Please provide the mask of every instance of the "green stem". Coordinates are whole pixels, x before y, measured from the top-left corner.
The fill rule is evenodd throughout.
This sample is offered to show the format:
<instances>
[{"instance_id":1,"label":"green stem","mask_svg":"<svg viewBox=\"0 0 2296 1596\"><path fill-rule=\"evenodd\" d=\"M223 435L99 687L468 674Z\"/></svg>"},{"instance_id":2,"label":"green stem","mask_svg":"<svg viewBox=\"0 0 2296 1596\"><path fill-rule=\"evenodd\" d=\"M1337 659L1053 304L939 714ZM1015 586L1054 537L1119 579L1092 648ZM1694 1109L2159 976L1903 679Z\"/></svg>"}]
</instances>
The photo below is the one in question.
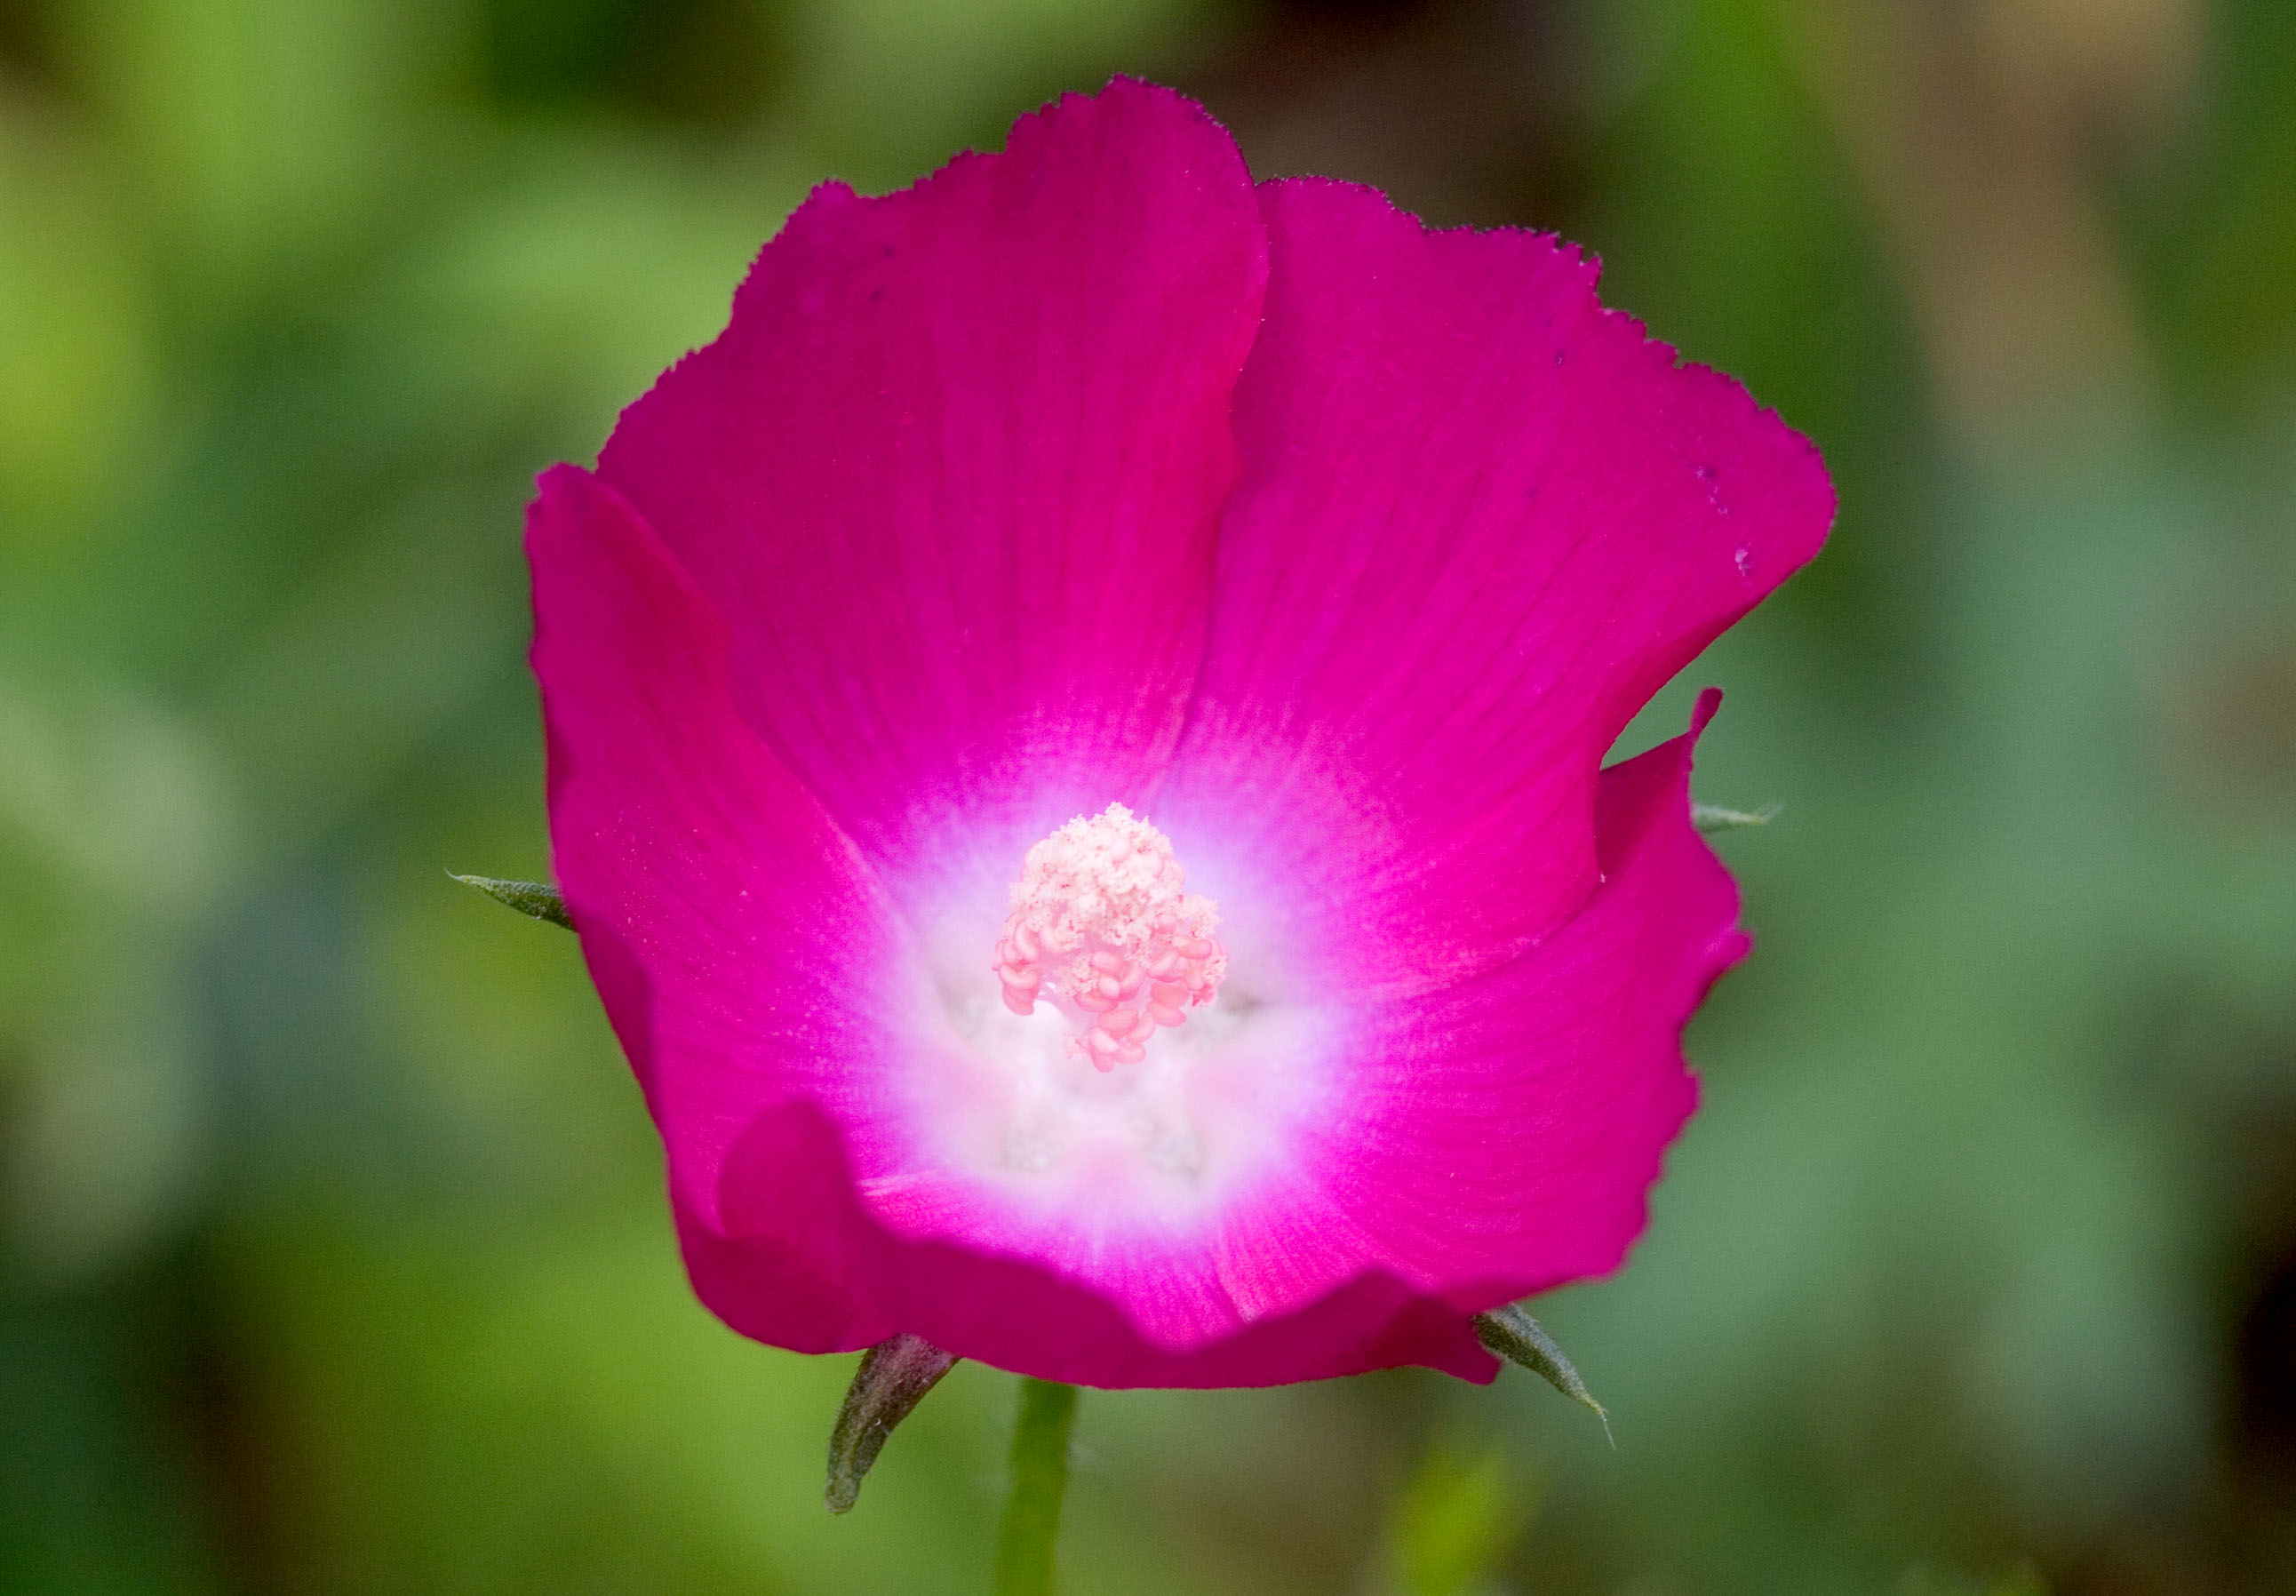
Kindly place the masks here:
<instances>
[{"instance_id":1,"label":"green stem","mask_svg":"<svg viewBox=\"0 0 2296 1596\"><path fill-rule=\"evenodd\" d=\"M1078 1395L1074 1386L1024 1378L1011 1457L1012 1485L999 1534L996 1567L995 1596L1051 1596L1054 1587L1054 1551L1068 1468L1070 1437Z\"/></svg>"}]
</instances>

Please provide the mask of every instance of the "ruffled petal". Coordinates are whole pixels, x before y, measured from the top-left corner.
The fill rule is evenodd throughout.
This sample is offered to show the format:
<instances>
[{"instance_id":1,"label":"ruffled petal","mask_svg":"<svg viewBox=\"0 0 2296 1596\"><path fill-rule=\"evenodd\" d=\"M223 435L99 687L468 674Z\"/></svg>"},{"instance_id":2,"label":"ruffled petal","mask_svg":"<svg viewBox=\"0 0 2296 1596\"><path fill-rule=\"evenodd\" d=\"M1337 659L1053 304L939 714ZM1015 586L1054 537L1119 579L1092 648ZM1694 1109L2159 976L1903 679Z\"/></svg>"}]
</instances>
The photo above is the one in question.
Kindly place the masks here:
<instances>
[{"instance_id":1,"label":"ruffled petal","mask_svg":"<svg viewBox=\"0 0 2296 1596\"><path fill-rule=\"evenodd\" d=\"M1217 514L1236 472L1228 406L1259 314L1265 272L1264 227L1234 146L1198 106L1169 91L1120 79L1097 97L1070 96L1017 124L1004 153L964 156L906 192L867 200L838 184L818 189L758 257L721 339L682 362L623 415L598 472L641 511L733 628L736 703L777 759L812 790L898 893L975 854L1008 880L1024 847L1063 820L1136 794L1169 755L1202 645Z\"/></svg>"},{"instance_id":2,"label":"ruffled petal","mask_svg":"<svg viewBox=\"0 0 2296 1596\"><path fill-rule=\"evenodd\" d=\"M1407 1282L1472 1311L1612 1271L1646 1224L1646 1192L1660 1176L1662 1154L1694 1107L1697 1090L1683 1057L1680 1032L1715 979L1748 952L1734 882L1690 821L1688 784L1694 739L1719 695L1704 696L1690 734L1603 772L1595 810L1602 884L1584 909L1527 956L1437 993L1365 1006L1348 1025L1349 1054L1360 1061L1343 1114L1318 1126L1320 1148L1300 1150L1302 1163L1328 1171L1337 1209L1374 1244L1370 1257Z\"/></svg>"},{"instance_id":3,"label":"ruffled petal","mask_svg":"<svg viewBox=\"0 0 2296 1596\"><path fill-rule=\"evenodd\" d=\"M1488 1381L1496 1364L1474 1338L1467 1316L1433 1295L1414 1290L1382 1271L1360 1271L1291 1312L1267 1316L1215 1341L1176 1349L1144 1338L1126 1307L1037 1262L947 1242L906 1239L885 1230L857 1202L837 1131L820 1113L800 1104L771 1109L750 1128L728 1166L721 1225L706 1227L681 1213L681 1234L697 1292L734 1329L775 1341L783 1310L777 1297L796 1258L805 1278L839 1279L871 1303L878 1322L915 1333L949 1351L1007 1370L1105 1388L1263 1386L1419 1363L1476 1381Z\"/></svg>"},{"instance_id":4,"label":"ruffled petal","mask_svg":"<svg viewBox=\"0 0 2296 1596\"><path fill-rule=\"evenodd\" d=\"M1189 860L1220 855L1225 879L1199 890L1282 904L1275 936L1308 965L1303 980L1422 991L1506 959L1575 910L1597 881L1592 802L1601 757L1647 695L1817 550L1833 516L1833 492L1814 449L1722 374L1689 366L1595 299L1595 264L1546 234L1429 231L1371 190L1314 178L1262 185L1271 255L1265 324L1235 398L1242 473L1223 518L1208 656L1181 752L1152 813Z\"/></svg>"},{"instance_id":5,"label":"ruffled petal","mask_svg":"<svg viewBox=\"0 0 2296 1596\"><path fill-rule=\"evenodd\" d=\"M1646 1193L1659 1177L1662 1155L1696 1104L1680 1033L1713 981L1747 951L1734 884L1691 823L1687 786L1694 742L1719 695L1702 698L1690 734L1602 774L1595 819L1603 881L1583 909L1528 954L1438 991L1369 997L1336 1014L1315 1062L1331 1079L1315 1113L1287 1124L1283 1157L1226 1205L1209 1244L1218 1290L1238 1324L1299 1315L1367 1279L1395 1283L1464 1315L1614 1269L1646 1223ZM1163 1306L1136 1264L1128 1277L1104 1263L1100 1272L1137 1283L1123 1298L1136 1317ZM1190 1263L1203 1248L1191 1240L1158 1259L1167 1271Z\"/></svg>"},{"instance_id":6,"label":"ruffled petal","mask_svg":"<svg viewBox=\"0 0 2296 1596\"><path fill-rule=\"evenodd\" d=\"M890 1043L869 995L904 959L899 933L856 850L735 713L727 687L726 625L625 501L584 473L563 465L545 473L528 522L537 629L532 655L545 711L554 860L598 990L662 1133L677 1210L714 1225L726 1153L767 1106L793 1098L832 1098L885 1060ZM835 1269L794 1247L772 1260L752 1259L758 1287L775 1306L764 1338L812 1351L865 1343L883 1336Z\"/></svg>"}]
</instances>

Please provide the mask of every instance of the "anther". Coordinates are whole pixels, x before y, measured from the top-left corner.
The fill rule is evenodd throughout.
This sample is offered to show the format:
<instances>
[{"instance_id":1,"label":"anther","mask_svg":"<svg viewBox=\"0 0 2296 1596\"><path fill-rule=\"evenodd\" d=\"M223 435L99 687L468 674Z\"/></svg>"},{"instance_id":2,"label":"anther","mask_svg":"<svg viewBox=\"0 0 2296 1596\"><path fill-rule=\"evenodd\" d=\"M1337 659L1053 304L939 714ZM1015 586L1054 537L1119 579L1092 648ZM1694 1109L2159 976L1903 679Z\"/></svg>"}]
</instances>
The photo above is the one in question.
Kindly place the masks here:
<instances>
[{"instance_id":1,"label":"anther","mask_svg":"<svg viewBox=\"0 0 2296 1596\"><path fill-rule=\"evenodd\" d=\"M1185 892L1185 876L1168 838L1118 804L1095 817L1075 819L1028 850L992 963L1009 1009L1028 1016L1040 996L1082 1020L1067 1044L1071 1057L1086 1057L1103 1071L1145 1059L1144 1043L1158 1029L1184 1024L1187 1010L1212 1001L1226 970L1226 955L1212 934L1218 920L1215 904Z\"/></svg>"}]
</instances>

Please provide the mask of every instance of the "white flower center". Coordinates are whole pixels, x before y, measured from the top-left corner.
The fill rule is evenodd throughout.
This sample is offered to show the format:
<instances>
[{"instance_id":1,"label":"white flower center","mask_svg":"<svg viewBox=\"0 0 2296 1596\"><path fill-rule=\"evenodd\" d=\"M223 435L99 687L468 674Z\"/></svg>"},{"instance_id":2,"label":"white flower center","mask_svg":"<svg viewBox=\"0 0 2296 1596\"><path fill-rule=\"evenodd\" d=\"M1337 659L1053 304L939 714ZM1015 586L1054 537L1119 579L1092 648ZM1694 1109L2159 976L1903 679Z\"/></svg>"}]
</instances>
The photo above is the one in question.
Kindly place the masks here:
<instances>
[{"instance_id":1,"label":"white flower center","mask_svg":"<svg viewBox=\"0 0 2296 1596\"><path fill-rule=\"evenodd\" d=\"M1185 892L1185 874L1168 837L1118 803L1094 818L1076 818L1028 849L991 967L1000 980L1004 1003L1015 1016L1029 1016L1039 1001L1049 1001L1075 1024L1062 1045L1070 1057L1087 1058L1103 1073L1144 1060L1146 1041L1160 1027L1179 1027L1192 1009L1212 1003L1226 969L1226 954L1214 937L1217 905Z\"/></svg>"},{"instance_id":2,"label":"white flower center","mask_svg":"<svg viewBox=\"0 0 2296 1596\"><path fill-rule=\"evenodd\" d=\"M1172 839L1119 805L1062 825L1014 859L1013 841L981 842L940 894L918 904L917 974L915 1045L897 1053L898 1132L864 1183L881 1216L912 1236L960 1234L978 1197L1046 1248L1096 1247L1119 1233L1208 1224L1239 1183L1283 1164L1341 1080L1331 1065L1332 1013L1303 995L1251 894L1257 879L1216 854L1217 835L1201 840L1206 875L1236 894L1224 916L1207 897L1191 894Z\"/></svg>"}]
</instances>

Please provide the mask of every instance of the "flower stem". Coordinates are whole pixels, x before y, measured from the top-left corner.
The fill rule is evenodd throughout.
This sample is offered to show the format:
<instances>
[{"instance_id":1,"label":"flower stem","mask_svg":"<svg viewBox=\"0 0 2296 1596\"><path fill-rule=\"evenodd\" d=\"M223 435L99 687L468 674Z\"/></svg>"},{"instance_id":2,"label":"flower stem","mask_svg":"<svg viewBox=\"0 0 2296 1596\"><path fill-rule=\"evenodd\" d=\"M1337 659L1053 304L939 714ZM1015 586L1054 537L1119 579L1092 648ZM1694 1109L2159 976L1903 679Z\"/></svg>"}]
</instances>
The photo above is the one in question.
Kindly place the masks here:
<instances>
[{"instance_id":1,"label":"flower stem","mask_svg":"<svg viewBox=\"0 0 2296 1596\"><path fill-rule=\"evenodd\" d=\"M1054 1551L1068 1468L1070 1437L1077 1401L1076 1386L1024 1377L1011 1456L1012 1485L999 1534L996 1567L995 1596L1052 1596Z\"/></svg>"}]
</instances>

